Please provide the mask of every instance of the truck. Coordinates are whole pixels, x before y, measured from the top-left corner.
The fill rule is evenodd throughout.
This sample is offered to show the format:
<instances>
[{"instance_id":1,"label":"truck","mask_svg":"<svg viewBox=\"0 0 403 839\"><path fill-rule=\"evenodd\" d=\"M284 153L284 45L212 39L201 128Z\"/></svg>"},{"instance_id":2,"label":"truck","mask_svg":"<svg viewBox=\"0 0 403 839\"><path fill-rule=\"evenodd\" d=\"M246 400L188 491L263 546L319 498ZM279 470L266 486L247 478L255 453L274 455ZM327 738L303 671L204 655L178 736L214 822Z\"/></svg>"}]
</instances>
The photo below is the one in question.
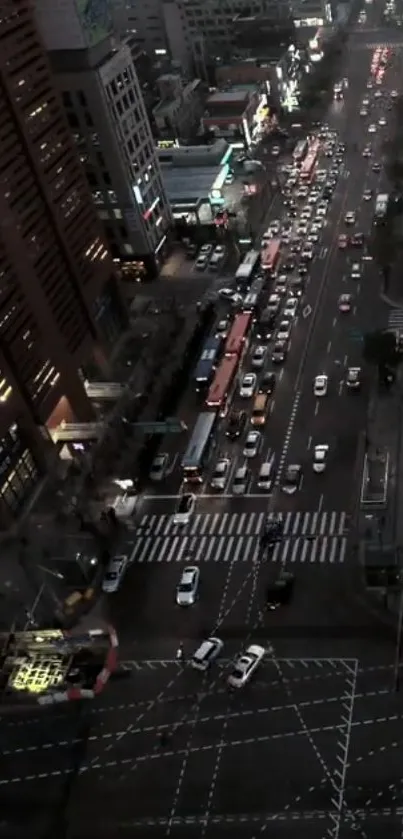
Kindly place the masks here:
<instances>
[{"instance_id":1,"label":"truck","mask_svg":"<svg viewBox=\"0 0 403 839\"><path fill-rule=\"evenodd\" d=\"M385 218L387 212L388 206L389 198L388 194L379 194L376 198L375 211L374 215L375 223L381 223Z\"/></svg>"}]
</instances>

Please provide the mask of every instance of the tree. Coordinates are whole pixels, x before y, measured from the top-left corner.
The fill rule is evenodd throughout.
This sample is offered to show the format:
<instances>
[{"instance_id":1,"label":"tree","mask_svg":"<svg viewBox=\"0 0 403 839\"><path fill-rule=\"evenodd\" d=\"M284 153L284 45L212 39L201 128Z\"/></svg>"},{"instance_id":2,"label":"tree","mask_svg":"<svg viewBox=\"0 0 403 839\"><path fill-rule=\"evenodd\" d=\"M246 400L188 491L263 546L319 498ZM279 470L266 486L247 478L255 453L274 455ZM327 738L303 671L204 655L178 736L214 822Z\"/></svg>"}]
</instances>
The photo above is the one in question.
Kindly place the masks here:
<instances>
[{"instance_id":1,"label":"tree","mask_svg":"<svg viewBox=\"0 0 403 839\"><path fill-rule=\"evenodd\" d=\"M396 337L393 332L378 330L364 334L363 353L364 360L371 364L377 366L380 379L386 381L389 371L397 366L403 358L398 351Z\"/></svg>"}]
</instances>

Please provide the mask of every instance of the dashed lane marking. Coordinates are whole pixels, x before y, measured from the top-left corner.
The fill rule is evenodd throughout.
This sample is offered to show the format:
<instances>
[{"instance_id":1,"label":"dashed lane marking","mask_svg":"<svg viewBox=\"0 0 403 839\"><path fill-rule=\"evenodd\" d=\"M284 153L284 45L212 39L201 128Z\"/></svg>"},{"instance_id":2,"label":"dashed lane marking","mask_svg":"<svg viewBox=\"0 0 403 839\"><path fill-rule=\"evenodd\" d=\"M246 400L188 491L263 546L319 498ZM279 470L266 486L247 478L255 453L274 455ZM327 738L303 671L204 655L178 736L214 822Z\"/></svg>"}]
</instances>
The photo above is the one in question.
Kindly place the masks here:
<instances>
[{"instance_id":1,"label":"dashed lane marking","mask_svg":"<svg viewBox=\"0 0 403 839\"><path fill-rule=\"evenodd\" d=\"M230 825L234 826L249 825L259 825L263 823L276 821L287 822L311 822L328 820L333 811L321 810L287 810L276 812L233 814L211 814L210 825ZM356 818L361 820L403 816L403 807L399 806L395 808L388 807L363 809L355 808L351 811ZM169 820L165 817L144 817L118 823L120 827L125 828L166 827ZM204 815L189 815L187 816L176 816L173 820L172 824L179 827L194 826L202 826L205 821Z\"/></svg>"},{"instance_id":2,"label":"dashed lane marking","mask_svg":"<svg viewBox=\"0 0 403 839\"><path fill-rule=\"evenodd\" d=\"M82 774L104 768L112 768L167 757L181 757L185 755L201 752L208 752L246 745L251 745L306 736L308 731L310 736L330 732L340 732L344 730L346 725L343 721L339 723L311 728L304 727L293 731L279 732L239 739L233 739L224 741L221 737L219 742L205 744L200 746L170 750L148 752L142 755L125 759L105 760L99 761L100 756L96 756L89 764L84 764L79 771ZM201 718L196 721L204 724L217 720L226 720L254 716L260 713L268 713L287 710L295 712L295 703L285 706L280 706L276 708L261 708L257 710L249 710ZM68 770L59 769L49 772L27 775L22 775L17 778L0 779L0 786L18 782L44 779L62 774L69 774ZM376 717L352 722L351 727L355 729L365 726L383 725L403 720L403 714L395 714L390 716ZM348 763L348 768L378 754L382 754L390 748L397 748L402 744L395 740L390 744L381 746L377 749L371 749L364 755L358 757L352 762ZM172 724L161 724L154 727L150 726L129 731L133 734L155 733L172 728ZM2 751L3 755L8 756L20 753L38 751L37 746L9 751ZM101 736L91 736L89 741L105 740L116 737L116 733L107 733ZM77 739L64 744L70 746L82 741ZM329 778L325 777L317 787L329 782ZM47 744L47 748L54 748L61 744ZM340 703L340 697L334 697L331 701ZM194 724L196 720L192 719L189 724ZM319 703L305 703L309 705Z\"/></svg>"}]
</instances>

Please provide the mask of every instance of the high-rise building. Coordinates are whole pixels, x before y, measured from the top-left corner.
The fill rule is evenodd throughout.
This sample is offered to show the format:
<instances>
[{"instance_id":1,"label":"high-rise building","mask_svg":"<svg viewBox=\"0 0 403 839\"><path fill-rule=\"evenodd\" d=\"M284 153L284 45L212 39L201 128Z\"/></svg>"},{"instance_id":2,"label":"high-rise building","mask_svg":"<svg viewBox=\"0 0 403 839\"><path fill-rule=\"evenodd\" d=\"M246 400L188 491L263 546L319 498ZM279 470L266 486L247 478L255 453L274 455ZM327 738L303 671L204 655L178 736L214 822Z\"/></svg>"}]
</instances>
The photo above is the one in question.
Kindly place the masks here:
<instances>
[{"instance_id":1,"label":"high-rise building","mask_svg":"<svg viewBox=\"0 0 403 839\"><path fill-rule=\"evenodd\" d=\"M47 56L37 30L31 0L2 0L0 11L0 435L0 529L8 526L28 500L55 451L48 429L64 420L85 423L93 419L93 411L83 383L87 370L107 369L109 352L125 324L125 314L120 299L113 266L71 135L60 97L53 83Z\"/></svg>"},{"instance_id":2,"label":"high-rise building","mask_svg":"<svg viewBox=\"0 0 403 839\"><path fill-rule=\"evenodd\" d=\"M120 264L123 275L152 277L157 274L167 248L167 235L172 224L171 212L165 193L150 126L129 43L120 43L112 38L112 21L105 12L105 17L100 16L102 9L107 10L109 4L101 4L101 9L88 3L86 13L79 13L80 5L73 0L34 0L38 24L49 54L56 81L63 98L67 114L80 157L86 173L98 214L104 225L113 257Z\"/></svg>"}]
</instances>

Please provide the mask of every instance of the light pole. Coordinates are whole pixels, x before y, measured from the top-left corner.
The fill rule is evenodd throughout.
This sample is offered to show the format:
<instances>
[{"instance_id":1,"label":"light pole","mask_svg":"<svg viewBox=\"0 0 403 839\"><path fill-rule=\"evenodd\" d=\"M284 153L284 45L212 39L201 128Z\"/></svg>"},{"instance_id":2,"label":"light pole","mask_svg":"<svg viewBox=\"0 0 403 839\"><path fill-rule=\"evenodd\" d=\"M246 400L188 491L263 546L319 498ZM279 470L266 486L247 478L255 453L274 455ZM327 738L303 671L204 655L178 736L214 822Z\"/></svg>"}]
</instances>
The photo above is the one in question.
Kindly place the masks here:
<instances>
[{"instance_id":1,"label":"light pole","mask_svg":"<svg viewBox=\"0 0 403 839\"><path fill-rule=\"evenodd\" d=\"M400 692L400 664L402 648L403 615L403 586L401 586L399 605L395 652L394 673L394 688L395 692ZM399 583L402 583L401 579Z\"/></svg>"}]
</instances>

